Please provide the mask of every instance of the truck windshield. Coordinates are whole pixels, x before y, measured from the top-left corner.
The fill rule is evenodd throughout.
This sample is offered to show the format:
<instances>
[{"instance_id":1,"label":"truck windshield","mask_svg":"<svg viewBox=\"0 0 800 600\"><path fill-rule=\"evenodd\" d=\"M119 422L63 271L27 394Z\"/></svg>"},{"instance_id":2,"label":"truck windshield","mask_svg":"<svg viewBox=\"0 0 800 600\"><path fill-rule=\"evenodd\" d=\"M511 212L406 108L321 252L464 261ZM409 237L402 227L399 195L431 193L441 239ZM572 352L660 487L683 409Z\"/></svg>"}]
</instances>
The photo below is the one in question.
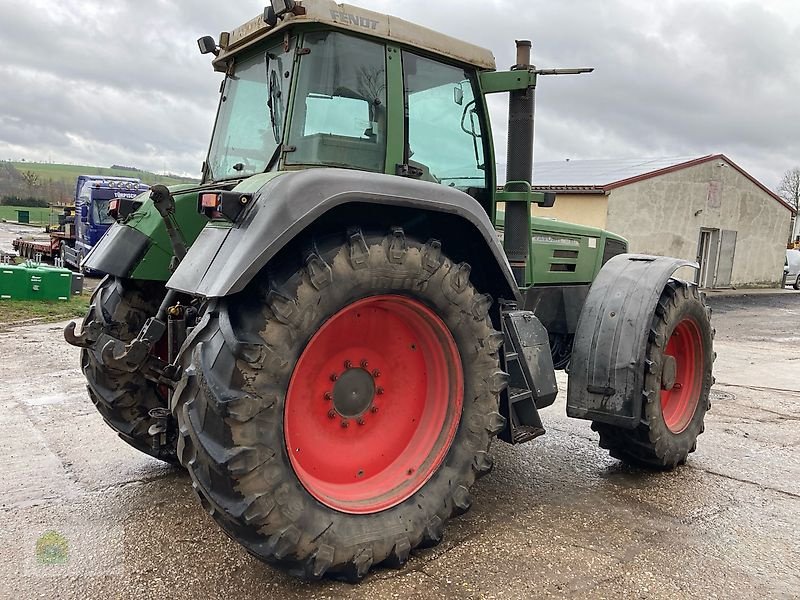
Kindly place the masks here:
<instances>
[{"instance_id":1,"label":"truck windshield","mask_svg":"<svg viewBox=\"0 0 800 600\"><path fill-rule=\"evenodd\" d=\"M336 32L327 31L306 34L303 45L311 51L301 61L289 135L290 152L286 153L286 165L323 165L347 167L380 172L384 171L386 147L386 68L385 49L382 44Z\"/></svg>"},{"instance_id":2,"label":"truck windshield","mask_svg":"<svg viewBox=\"0 0 800 600\"><path fill-rule=\"evenodd\" d=\"M109 213L109 208L110 200L103 200L95 199L92 205L93 219L92 219L95 224L110 224L114 223L114 218Z\"/></svg>"},{"instance_id":3,"label":"truck windshield","mask_svg":"<svg viewBox=\"0 0 800 600\"><path fill-rule=\"evenodd\" d=\"M281 143L289 84L291 76L293 51L285 52L282 43L238 62L233 73L226 78L207 162L211 180L232 179L263 172L271 166Z\"/></svg>"}]
</instances>

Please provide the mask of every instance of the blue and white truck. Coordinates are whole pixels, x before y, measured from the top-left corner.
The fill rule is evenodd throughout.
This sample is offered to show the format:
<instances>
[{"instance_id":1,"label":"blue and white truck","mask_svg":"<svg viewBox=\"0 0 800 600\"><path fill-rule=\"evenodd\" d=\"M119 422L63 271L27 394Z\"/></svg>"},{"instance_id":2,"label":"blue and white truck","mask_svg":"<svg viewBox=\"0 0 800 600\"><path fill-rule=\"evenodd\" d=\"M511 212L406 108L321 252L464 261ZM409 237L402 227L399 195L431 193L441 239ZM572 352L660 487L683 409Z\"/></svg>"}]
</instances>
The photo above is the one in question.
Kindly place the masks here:
<instances>
[{"instance_id":1,"label":"blue and white truck","mask_svg":"<svg viewBox=\"0 0 800 600\"><path fill-rule=\"evenodd\" d=\"M114 200L132 199L150 188L137 178L82 175L77 178L73 206L64 207L62 211L46 230L49 238L18 239L13 241L14 248L21 256L34 259L59 261L64 265L80 271L82 260L105 233L115 220L111 213Z\"/></svg>"}]
</instances>

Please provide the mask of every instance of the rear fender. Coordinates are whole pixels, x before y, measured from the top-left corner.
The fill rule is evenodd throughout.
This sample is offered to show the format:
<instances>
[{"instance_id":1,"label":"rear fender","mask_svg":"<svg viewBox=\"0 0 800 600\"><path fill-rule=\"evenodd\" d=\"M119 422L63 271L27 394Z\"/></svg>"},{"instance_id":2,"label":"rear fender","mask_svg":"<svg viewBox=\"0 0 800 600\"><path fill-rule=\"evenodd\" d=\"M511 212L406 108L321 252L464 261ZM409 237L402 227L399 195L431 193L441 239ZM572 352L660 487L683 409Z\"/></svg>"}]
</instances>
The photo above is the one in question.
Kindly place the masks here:
<instances>
[{"instance_id":1,"label":"rear fender","mask_svg":"<svg viewBox=\"0 0 800 600\"><path fill-rule=\"evenodd\" d=\"M480 289L498 298L520 301L519 292L495 230L484 209L474 198L458 190L442 185L393 176L330 168L283 173L262 186L238 221L229 227L213 221L205 227L168 282L167 288L206 298L221 297L241 292L278 252L307 230L325 220L333 227L364 225L364 221L387 228L401 224L396 220L423 222L430 217L425 230L448 246L447 239L457 237L460 247L466 248L465 256L457 257L473 265L473 275L479 275L486 284ZM429 222L437 223L432 231Z\"/></svg>"},{"instance_id":2,"label":"rear fender","mask_svg":"<svg viewBox=\"0 0 800 600\"><path fill-rule=\"evenodd\" d=\"M575 335L569 372L567 407L567 416L588 419L626 428L636 428L641 416L646 347L657 303L666 284L678 269L684 267L698 268L698 264L676 258L629 254L621 254L609 260L600 271L592 285L581 313Z\"/></svg>"}]
</instances>

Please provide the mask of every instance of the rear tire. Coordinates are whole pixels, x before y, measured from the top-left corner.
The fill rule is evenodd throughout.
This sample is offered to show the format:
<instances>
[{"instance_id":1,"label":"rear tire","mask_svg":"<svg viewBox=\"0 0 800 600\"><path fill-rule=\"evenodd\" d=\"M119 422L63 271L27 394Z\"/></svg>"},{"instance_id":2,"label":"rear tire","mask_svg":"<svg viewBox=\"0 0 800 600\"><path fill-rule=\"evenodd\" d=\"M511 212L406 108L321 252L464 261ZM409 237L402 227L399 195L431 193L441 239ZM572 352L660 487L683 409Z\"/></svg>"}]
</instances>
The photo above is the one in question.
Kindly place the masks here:
<instances>
[{"instance_id":1,"label":"rear tire","mask_svg":"<svg viewBox=\"0 0 800 600\"><path fill-rule=\"evenodd\" d=\"M102 348L100 343L96 348L82 350L81 355L82 370L87 379L87 388L91 400L106 422L125 442L144 453L174 465L179 464L176 454L177 436L176 427L172 426L168 434L166 445L154 444L154 437L148 433L149 427L157 422L149 414L150 409L167 407L165 390L142 376L139 372L129 373L108 368L103 363L100 355ZM155 315L165 291L163 283L141 282L107 276L94 291L88 313L84 320L84 326L91 321L98 321L103 324L104 333L124 342L129 342L137 336L148 317Z\"/></svg>"},{"instance_id":2,"label":"rear tire","mask_svg":"<svg viewBox=\"0 0 800 600\"><path fill-rule=\"evenodd\" d=\"M713 381L712 368L715 356L712 345L713 333L710 323L710 311L696 287L671 279L662 293L653 318L647 347L641 421L636 429L626 429L594 421L591 428L600 434L600 447L608 450L610 455L628 464L647 468L671 469L685 462L689 453L695 451L697 438L704 430L704 415L710 407L709 394Z\"/></svg>"},{"instance_id":3,"label":"rear tire","mask_svg":"<svg viewBox=\"0 0 800 600\"><path fill-rule=\"evenodd\" d=\"M499 394L506 386L507 375L498 368L502 335L493 329L488 314L492 298L478 293L469 281L469 265L452 263L435 239L425 244L395 229L388 235L364 235L357 229L319 241L316 248L296 257L284 254L241 293L211 306L183 349L184 376L175 393L175 413L180 425L179 456L191 476L201 503L227 534L260 559L273 563L306 580L326 575L357 582L375 565L401 566L415 547L436 545L443 537L444 522L470 508L469 489L477 477L491 471L490 441L506 424L498 410ZM430 472L405 488L402 476L393 479L390 468L360 471L331 481L342 468L376 460L397 448L381 441L410 424L406 417L389 420L395 408L414 403L413 382L420 375L412 369L396 373L392 361L402 350L397 344L407 323L387 308L393 301L409 305L431 323L440 322L445 329L431 328L452 338L461 360L445 362L446 371L463 373L463 394L445 407L453 414L452 433L445 443L434 442L429 457ZM375 385L386 386L346 419L336 389L331 371L348 373L368 387L370 372ZM388 316L377 328L385 332L386 348L371 346L377 323L368 319L367 311L385 309ZM344 328L328 338L324 337L342 316L359 319L364 312L365 326ZM295 390L297 371L301 381L329 385L333 394ZM424 358L424 326L420 325L418 349L405 338L404 352L419 349ZM371 429L382 432L366 450L359 445ZM424 361L424 381L433 381L436 367ZM311 356L326 367L306 369L301 365ZM300 423L292 406L302 410L306 423ZM335 440L352 435L352 447ZM437 403L428 391L423 405ZM353 503L352 498L362 492L367 500ZM426 412L413 427L423 428ZM324 363L335 355L337 368ZM346 456L349 446L356 449L356 457ZM357 364L371 352L369 365ZM375 482L374 494L363 483ZM392 485L381 487L383 475ZM417 477L409 468L407 480ZM292 440L291 458L286 443Z\"/></svg>"},{"instance_id":4,"label":"rear tire","mask_svg":"<svg viewBox=\"0 0 800 600\"><path fill-rule=\"evenodd\" d=\"M800 275L799 273L793 285L793 289L796 290L800 290Z\"/></svg>"}]
</instances>

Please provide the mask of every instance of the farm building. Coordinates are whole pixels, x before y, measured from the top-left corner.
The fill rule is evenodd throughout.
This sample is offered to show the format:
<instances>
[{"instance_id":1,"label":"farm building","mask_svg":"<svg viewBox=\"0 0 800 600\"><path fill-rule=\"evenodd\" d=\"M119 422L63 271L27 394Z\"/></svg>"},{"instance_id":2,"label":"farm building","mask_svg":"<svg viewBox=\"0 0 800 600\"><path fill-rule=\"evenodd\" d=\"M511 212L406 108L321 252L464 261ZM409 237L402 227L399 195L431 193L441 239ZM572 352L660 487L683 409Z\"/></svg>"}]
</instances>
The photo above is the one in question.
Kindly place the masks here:
<instances>
[{"instance_id":1,"label":"farm building","mask_svg":"<svg viewBox=\"0 0 800 600\"><path fill-rule=\"evenodd\" d=\"M555 206L547 208L534 207L534 214L607 229L628 238L631 252L674 256L699 262L701 266L697 281L705 288L778 286L781 279L786 245L793 209L774 193L721 153L698 158L684 157L656 159L590 160L536 163L533 186L537 189L555 191L557 195Z\"/></svg>"}]
</instances>

